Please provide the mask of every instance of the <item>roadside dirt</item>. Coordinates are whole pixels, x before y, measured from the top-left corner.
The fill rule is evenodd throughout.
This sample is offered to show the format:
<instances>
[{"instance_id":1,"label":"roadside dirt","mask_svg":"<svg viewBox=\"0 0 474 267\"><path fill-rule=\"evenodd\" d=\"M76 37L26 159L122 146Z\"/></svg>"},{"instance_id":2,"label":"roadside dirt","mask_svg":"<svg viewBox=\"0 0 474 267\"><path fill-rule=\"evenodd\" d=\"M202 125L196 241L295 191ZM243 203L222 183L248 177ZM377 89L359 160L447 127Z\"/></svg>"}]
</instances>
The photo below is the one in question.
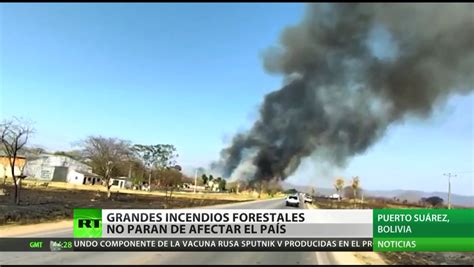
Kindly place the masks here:
<instances>
[{"instance_id":1,"label":"roadside dirt","mask_svg":"<svg viewBox=\"0 0 474 267\"><path fill-rule=\"evenodd\" d=\"M163 196L136 194L114 193L111 200L107 200L105 192L99 192L80 190L49 188L23 188L21 191L21 198L22 202L19 206L12 204L13 188L6 186L7 194L0 196L0 225L25 224L34 224L44 222L57 221L67 219L72 219L73 213L73 208L106 208L110 209L117 208L151 208L156 209L179 208L184 208L213 205L241 202L243 201L195 198L188 197L184 198L174 197L170 199Z\"/></svg>"},{"instance_id":2,"label":"roadside dirt","mask_svg":"<svg viewBox=\"0 0 474 267\"><path fill-rule=\"evenodd\" d=\"M59 229L73 229L73 220L61 220L61 221L41 223L37 224L29 225L6 225L0 226L0 237L10 237L10 236L14 237L20 235L27 235L32 233L45 232L51 231Z\"/></svg>"},{"instance_id":3,"label":"roadside dirt","mask_svg":"<svg viewBox=\"0 0 474 267\"><path fill-rule=\"evenodd\" d=\"M381 257L375 252L334 252L332 253L338 263L342 264L361 265L382 265L387 264L382 257ZM307 204L308 209L316 209L321 208L317 205L313 204Z\"/></svg>"}]
</instances>

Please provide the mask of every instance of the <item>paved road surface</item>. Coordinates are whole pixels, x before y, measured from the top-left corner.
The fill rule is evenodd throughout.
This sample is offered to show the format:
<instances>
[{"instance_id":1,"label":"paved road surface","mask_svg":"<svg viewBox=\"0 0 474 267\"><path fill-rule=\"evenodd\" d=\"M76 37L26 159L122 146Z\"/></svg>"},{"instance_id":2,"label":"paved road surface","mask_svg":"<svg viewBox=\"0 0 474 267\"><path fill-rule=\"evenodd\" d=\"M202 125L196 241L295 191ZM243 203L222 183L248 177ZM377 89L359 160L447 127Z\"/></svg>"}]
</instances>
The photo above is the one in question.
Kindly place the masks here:
<instances>
[{"instance_id":1,"label":"paved road surface","mask_svg":"<svg viewBox=\"0 0 474 267\"><path fill-rule=\"evenodd\" d=\"M267 265L290 264L294 265L301 264L336 264L333 254L329 252L27 252L0 252L0 264L108 264L263 264ZM293 207L286 207L283 199L274 199L255 202L221 205L211 207L215 208L252 209L296 209ZM52 231L44 231L37 233L26 235L30 237L72 237L72 228L65 228ZM301 204L301 208L305 207Z\"/></svg>"}]
</instances>

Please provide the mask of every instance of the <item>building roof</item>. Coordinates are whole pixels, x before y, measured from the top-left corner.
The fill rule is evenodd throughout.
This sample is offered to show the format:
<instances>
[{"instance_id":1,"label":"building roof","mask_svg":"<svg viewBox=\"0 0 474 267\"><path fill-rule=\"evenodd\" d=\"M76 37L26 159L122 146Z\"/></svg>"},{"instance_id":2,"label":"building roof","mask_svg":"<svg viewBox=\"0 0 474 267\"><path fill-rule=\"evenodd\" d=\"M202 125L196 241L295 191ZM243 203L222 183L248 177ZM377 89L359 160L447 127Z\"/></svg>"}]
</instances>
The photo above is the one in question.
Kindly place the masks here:
<instances>
[{"instance_id":1,"label":"building roof","mask_svg":"<svg viewBox=\"0 0 474 267\"><path fill-rule=\"evenodd\" d=\"M130 181L131 179L130 177L130 179L127 177L112 177L111 179L119 180L123 180Z\"/></svg>"},{"instance_id":2,"label":"building roof","mask_svg":"<svg viewBox=\"0 0 474 267\"><path fill-rule=\"evenodd\" d=\"M87 176L101 177L100 175L90 172L83 171L77 170L73 170L76 172L84 175Z\"/></svg>"},{"instance_id":3,"label":"building roof","mask_svg":"<svg viewBox=\"0 0 474 267\"><path fill-rule=\"evenodd\" d=\"M6 157L4 158L10 157L2 151L0 153L0 157ZM17 155L16 158L21 159L26 159L26 156L22 155Z\"/></svg>"}]
</instances>

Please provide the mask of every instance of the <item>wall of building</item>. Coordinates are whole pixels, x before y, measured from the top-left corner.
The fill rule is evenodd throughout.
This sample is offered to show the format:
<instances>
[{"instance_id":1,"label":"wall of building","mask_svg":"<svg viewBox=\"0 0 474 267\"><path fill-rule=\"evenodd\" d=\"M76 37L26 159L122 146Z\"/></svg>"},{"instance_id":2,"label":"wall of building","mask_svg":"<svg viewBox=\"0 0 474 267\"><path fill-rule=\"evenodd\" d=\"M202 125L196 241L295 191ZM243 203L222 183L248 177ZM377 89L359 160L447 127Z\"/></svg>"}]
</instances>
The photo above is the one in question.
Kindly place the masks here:
<instances>
[{"instance_id":1,"label":"wall of building","mask_svg":"<svg viewBox=\"0 0 474 267\"><path fill-rule=\"evenodd\" d=\"M54 166L53 178L52 176L52 181L61 182L67 182L68 170L70 168L61 166L56 166L55 168Z\"/></svg>"},{"instance_id":2,"label":"wall of building","mask_svg":"<svg viewBox=\"0 0 474 267\"><path fill-rule=\"evenodd\" d=\"M119 179L114 179L112 178L110 179L111 189L115 189L124 188L125 184L125 180Z\"/></svg>"},{"instance_id":3,"label":"wall of building","mask_svg":"<svg viewBox=\"0 0 474 267\"><path fill-rule=\"evenodd\" d=\"M9 178L12 178L11 167L8 165L1 165L0 168L0 178L4 178L5 176ZM20 175L21 173L21 168L20 168L17 166L15 166L14 171L16 176Z\"/></svg>"},{"instance_id":4,"label":"wall of building","mask_svg":"<svg viewBox=\"0 0 474 267\"><path fill-rule=\"evenodd\" d=\"M4 156L0 156L0 178L4 178L5 176L9 178L12 178L11 169L10 165L9 158ZM14 170L16 176L21 174L21 167L22 169L25 163L25 159L21 158L17 158L15 162L15 166Z\"/></svg>"},{"instance_id":5,"label":"wall of building","mask_svg":"<svg viewBox=\"0 0 474 267\"><path fill-rule=\"evenodd\" d=\"M74 170L69 168L69 171L67 175L67 182L75 184L83 184L84 182L84 174L77 172Z\"/></svg>"},{"instance_id":6,"label":"wall of building","mask_svg":"<svg viewBox=\"0 0 474 267\"><path fill-rule=\"evenodd\" d=\"M58 176L54 177L55 167L65 167L79 171L86 172L92 172L92 168L89 166L78 161L65 156L44 154L37 159L26 162L25 175L36 179L43 180L50 180L57 179ZM64 180L65 182L67 178L67 174L63 174Z\"/></svg>"}]
</instances>

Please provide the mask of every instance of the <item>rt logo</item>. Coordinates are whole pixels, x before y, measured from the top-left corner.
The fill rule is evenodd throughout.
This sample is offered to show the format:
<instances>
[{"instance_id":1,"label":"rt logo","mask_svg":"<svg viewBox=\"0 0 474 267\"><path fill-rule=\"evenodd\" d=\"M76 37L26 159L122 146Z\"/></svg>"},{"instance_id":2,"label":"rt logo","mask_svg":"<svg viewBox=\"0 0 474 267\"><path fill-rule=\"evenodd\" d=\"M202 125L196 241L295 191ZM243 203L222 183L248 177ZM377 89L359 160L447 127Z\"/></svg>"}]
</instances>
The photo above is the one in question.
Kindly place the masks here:
<instances>
[{"instance_id":1,"label":"rt logo","mask_svg":"<svg viewBox=\"0 0 474 267\"><path fill-rule=\"evenodd\" d=\"M102 214L101 209L82 209L74 209L74 224L73 222L74 229L73 236L76 238L100 238L102 235Z\"/></svg>"},{"instance_id":2,"label":"rt logo","mask_svg":"<svg viewBox=\"0 0 474 267\"><path fill-rule=\"evenodd\" d=\"M99 228L100 226L100 219L78 219L78 228Z\"/></svg>"}]
</instances>

